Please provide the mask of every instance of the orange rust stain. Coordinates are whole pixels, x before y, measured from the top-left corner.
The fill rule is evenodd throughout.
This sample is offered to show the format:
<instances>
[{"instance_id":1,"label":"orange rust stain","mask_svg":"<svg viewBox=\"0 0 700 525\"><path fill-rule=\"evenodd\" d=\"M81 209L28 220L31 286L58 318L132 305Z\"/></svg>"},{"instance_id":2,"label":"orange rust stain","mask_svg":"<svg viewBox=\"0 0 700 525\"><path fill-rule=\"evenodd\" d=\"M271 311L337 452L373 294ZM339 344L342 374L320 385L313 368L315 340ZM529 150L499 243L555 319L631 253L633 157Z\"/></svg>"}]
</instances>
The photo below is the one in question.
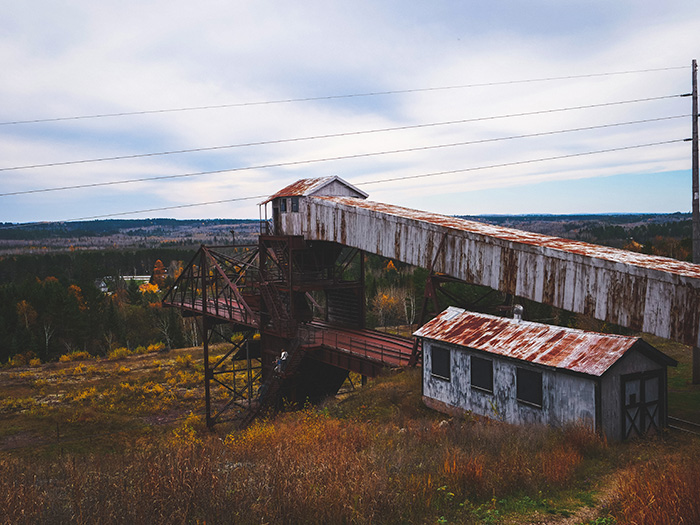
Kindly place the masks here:
<instances>
[{"instance_id":1,"label":"orange rust stain","mask_svg":"<svg viewBox=\"0 0 700 525\"><path fill-rule=\"evenodd\" d=\"M512 319L496 317L484 314L469 312L456 308L450 307L413 334L416 336L484 351L503 356L524 360L538 364L599 376L627 352L641 338L597 333L524 321L518 322Z\"/></svg>"},{"instance_id":2,"label":"orange rust stain","mask_svg":"<svg viewBox=\"0 0 700 525\"><path fill-rule=\"evenodd\" d=\"M391 205L347 197L313 196L314 199L319 199L347 206L365 209L414 220L422 221L452 229L476 234L487 238L552 249L558 251L621 263L694 278L700 278L700 265L659 256L650 255L560 238L498 226Z\"/></svg>"}]
</instances>

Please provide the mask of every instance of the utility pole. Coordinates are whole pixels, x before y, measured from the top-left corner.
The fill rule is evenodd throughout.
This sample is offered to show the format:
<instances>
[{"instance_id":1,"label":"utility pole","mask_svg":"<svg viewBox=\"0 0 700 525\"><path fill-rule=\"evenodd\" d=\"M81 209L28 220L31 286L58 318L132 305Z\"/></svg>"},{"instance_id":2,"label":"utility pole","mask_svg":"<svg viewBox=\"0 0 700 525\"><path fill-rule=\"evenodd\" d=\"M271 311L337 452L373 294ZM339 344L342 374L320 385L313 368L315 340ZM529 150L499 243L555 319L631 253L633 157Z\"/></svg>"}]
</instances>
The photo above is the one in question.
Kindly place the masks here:
<instances>
[{"instance_id":1,"label":"utility pole","mask_svg":"<svg viewBox=\"0 0 700 525\"><path fill-rule=\"evenodd\" d=\"M693 262L700 265L700 190L699 177L698 154L698 100L697 77L697 63L695 59L692 60L692 238Z\"/></svg>"},{"instance_id":2,"label":"utility pole","mask_svg":"<svg viewBox=\"0 0 700 525\"><path fill-rule=\"evenodd\" d=\"M692 63L692 175L692 237L693 263L700 264L700 190L698 156L698 100L697 77L697 61L693 58ZM700 347L694 346L692 353L692 384L700 384Z\"/></svg>"}]
</instances>

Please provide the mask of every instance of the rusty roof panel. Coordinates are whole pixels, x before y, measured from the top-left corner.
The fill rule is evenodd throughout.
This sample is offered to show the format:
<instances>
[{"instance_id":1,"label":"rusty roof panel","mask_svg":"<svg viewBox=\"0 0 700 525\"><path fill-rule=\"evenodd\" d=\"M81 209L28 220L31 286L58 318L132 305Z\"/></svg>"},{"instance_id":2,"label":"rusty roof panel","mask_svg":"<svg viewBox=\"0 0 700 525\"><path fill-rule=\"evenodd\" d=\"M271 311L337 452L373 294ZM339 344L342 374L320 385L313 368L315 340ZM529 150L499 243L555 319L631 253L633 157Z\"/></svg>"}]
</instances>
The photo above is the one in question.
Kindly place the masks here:
<instances>
[{"instance_id":1,"label":"rusty roof panel","mask_svg":"<svg viewBox=\"0 0 700 525\"><path fill-rule=\"evenodd\" d=\"M415 332L415 336L467 347L501 356L532 362L537 364L596 376L600 376L624 355L641 338L596 333L573 329L505 318L470 312L454 307L450 307Z\"/></svg>"},{"instance_id":2,"label":"rusty roof panel","mask_svg":"<svg viewBox=\"0 0 700 525\"><path fill-rule=\"evenodd\" d=\"M289 185L268 198L260 204L264 204L273 200L278 197L308 196L319 190L327 185L337 181L358 193L366 198L367 194L350 184L346 181L337 176L322 177L303 179L297 181Z\"/></svg>"},{"instance_id":3,"label":"rusty roof panel","mask_svg":"<svg viewBox=\"0 0 700 525\"><path fill-rule=\"evenodd\" d=\"M619 249L513 229L427 212L387 204L341 197L321 196L314 197L347 206L352 206L395 216L429 223L448 228L508 242L530 245L588 257L670 273L693 278L700 278L700 265L663 257L644 254Z\"/></svg>"},{"instance_id":4,"label":"rusty roof panel","mask_svg":"<svg viewBox=\"0 0 700 525\"><path fill-rule=\"evenodd\" d=\"M329 181L333 177L320 177L314 178L302 179L295 182L282 189L273 195L267 198L262 204L269 202L278 197L303 196L311 192Z\"/></svg>"}]
</instances>

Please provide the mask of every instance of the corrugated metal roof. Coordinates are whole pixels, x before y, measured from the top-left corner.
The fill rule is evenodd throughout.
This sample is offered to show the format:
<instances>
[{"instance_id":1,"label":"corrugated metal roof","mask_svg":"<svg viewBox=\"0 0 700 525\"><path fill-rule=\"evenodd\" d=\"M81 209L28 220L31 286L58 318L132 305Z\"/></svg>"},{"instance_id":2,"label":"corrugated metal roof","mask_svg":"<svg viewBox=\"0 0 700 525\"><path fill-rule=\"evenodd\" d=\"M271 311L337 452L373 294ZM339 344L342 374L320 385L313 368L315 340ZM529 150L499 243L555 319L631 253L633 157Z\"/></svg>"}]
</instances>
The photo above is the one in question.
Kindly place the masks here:
<instances>
[{"instance_id":1,"label":"corrugated metal roof","mask_svg":"<svg viewBox=\"0 0 700 525\"><path fill-rule=\"evenodd\" d=\"M279 197L308 196L334 181L338 181L366 197L366 193L337 176L328 176L326 177L319 177L315 178L301 179L289 185L268 198L259 204L265 204Z\"/></svg>"},{"instance_id":2,"label":"corrugated metal roof","mask_svg":"<svg viewBox=\"0 0 700 525\"><path fill-rule=\"evenodd\" d=\"M416 331L415 336L467 347L501 356L513 358L551 367L597 376L601 376L634 345L641 340L640 338L597 333L512 319L465 311L459 308L450 307Z\"/></svg>"},{"instance_id":3,"label":"corrugated metal roof","mask_svg":"<svg viewBox=\"0 0 700 525\"><path fill-rule=\"evenodd\" d=\"M314 197L334 202L346 206L351 206L414 220L421 221L453 229L472 233L495 239L552 249L579 255L671 273L693 278L700 278L700 265L659 256L650 255L551 236L467 220L393 205L343 197L315 196Z\"/></svg>"}]
</instances>

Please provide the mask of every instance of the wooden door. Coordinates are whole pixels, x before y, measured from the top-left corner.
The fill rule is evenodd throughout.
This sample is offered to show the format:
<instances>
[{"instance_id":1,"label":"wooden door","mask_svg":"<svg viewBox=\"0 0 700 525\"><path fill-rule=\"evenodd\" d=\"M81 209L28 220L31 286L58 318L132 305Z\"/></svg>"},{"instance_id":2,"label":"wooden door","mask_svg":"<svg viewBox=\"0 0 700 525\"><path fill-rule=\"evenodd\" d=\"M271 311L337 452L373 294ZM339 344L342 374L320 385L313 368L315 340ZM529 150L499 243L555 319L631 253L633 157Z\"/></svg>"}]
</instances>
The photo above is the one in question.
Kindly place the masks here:
<instances>
[{"instance_id":1,"label":"wooden door","mask_svg":"<svg viewBox=\"0 0 700 525\"><path fill-rule=\"evenodd\" d=\"M623 425L623 439L639 436L652 432L657 432L662 428L664 421L663 411L665 407L664 384L661 370L626 375L621 377L621 389Z\"/></svg>"}]
</instances>

